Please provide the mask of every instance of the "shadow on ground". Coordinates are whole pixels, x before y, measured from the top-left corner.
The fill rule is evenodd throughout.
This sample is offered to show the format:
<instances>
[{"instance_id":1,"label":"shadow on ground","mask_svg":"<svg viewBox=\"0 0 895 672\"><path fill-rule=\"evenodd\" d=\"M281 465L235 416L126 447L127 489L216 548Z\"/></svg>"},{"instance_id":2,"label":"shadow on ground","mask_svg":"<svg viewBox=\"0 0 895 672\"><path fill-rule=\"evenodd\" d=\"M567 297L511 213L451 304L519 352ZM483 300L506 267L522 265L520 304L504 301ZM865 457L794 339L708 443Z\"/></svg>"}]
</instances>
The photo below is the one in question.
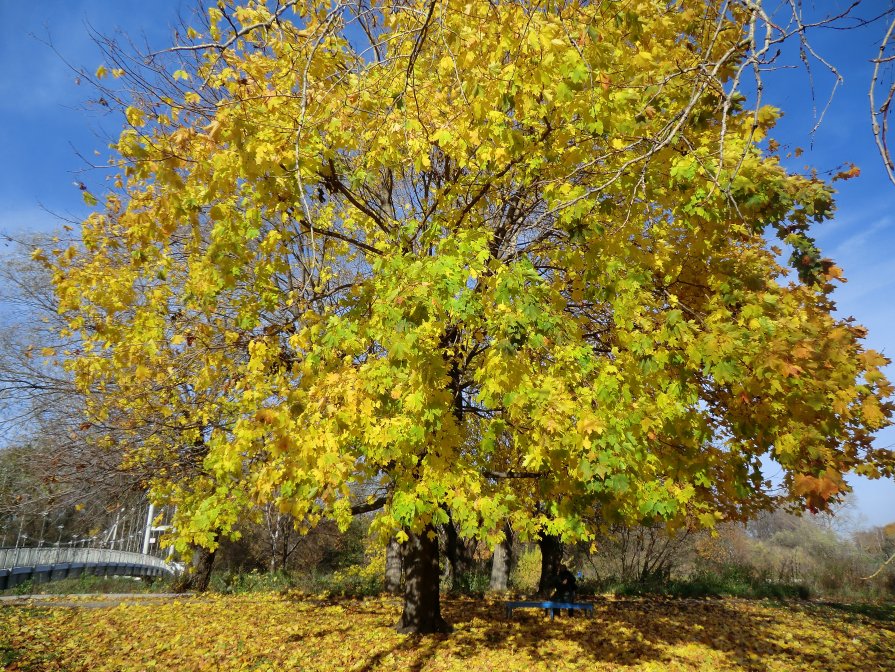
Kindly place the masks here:
<instances>
[{"instance_id":1,"label":"shadow on ground","mask_svg":"<svg viewBox=\"0 0 895 672\"><path fill-rule=\"evenodd\" d=\"M658 668L765 670L773 663L776 669L809 670L895 670L895 637L883 637L881 641L868 641L860 635L867 627L894 629L888 608L859 610L838 604L834 610L805 603L769 604L739 600L644 598L620 599L597 599L594 618L565 616L552 621L539 610L516 612L509 621L500 602L443 601L444 616L456 629L451 636L409 637L374 652L359 669L363 672L390 669L397 657L413 672L465 662L468 670L486 669L490 661L504 661L504 669L553 669L560 660L579 669L610 669L651 664Z\"/></svg>"}]
</instances>

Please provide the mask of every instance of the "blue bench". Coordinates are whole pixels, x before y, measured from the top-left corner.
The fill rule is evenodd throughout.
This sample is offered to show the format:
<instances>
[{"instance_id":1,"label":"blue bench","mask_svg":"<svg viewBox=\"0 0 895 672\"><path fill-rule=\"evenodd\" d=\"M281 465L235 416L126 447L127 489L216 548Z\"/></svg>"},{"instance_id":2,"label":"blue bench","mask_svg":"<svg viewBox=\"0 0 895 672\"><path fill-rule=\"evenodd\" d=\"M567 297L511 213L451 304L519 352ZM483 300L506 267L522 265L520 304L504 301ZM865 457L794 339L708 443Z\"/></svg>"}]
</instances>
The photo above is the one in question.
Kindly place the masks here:
<instances>
[{"instance_id":1,"label":"blue bench","mask_svg":"<svg viewBox=\"0 0 895 672\"><path fill-rule=\"evenodd\" d=\"M514 609L521 608L540 608L544 609L550 613L551 620L553 620L556 610L563 609L567 609L571 612L575 610L579 610L584 612L588 615L592 617L594 608L593 603L549 601L513 601L505 602L506 617L510 618Z\"/></svg>"}]
</instances>

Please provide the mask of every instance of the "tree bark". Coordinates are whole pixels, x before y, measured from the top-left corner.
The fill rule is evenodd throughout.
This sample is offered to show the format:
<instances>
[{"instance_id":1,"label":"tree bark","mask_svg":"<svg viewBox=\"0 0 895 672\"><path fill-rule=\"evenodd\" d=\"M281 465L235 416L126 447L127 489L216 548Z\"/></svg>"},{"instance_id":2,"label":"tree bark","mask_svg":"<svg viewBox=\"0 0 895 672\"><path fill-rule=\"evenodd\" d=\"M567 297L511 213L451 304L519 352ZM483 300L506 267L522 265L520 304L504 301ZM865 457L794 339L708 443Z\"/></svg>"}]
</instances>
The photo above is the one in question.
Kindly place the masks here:
<instances>
[{"instance_id":1,"label":"tree bark","mask_svg":"<svg viewBox=\"0 0 895 672\"><path fill-rule=\"evenodd\" d=\"M471 570L474 564L473 553L467 541L460 537L452 518L449 513L447 522L442 527L444 531L445 539L444 549L446 562L445 571L445 583L450 585L452 592L461 589L460 578Z\"/></svg>"},{"instance_id":2,"label":"tree bark","mask_svg":"<svg viewBox=\"0 0 895 672\"><path fill-rule=\"evenodd\" d=\"M457 578L463 570L460 567L458 543L459 543L457 532L450 515L447 523L442 526L445 534L445 582L453 591L456 587Z\"/></svg>"},{"instance_id":3,"label":"tree bark","mask_svg":"<svg viewBox=\"0 0 895 672\"><path fill-rule=\"evenodd\" d=\"M401 546L393 536L388 542L386 548L385 572L384 587L385 591L390 594L397 595L401 593L402 564L401 551Z\"/></svg>"},{"instance_id":4,"label":"tree bark","mask_svg":"<svg viewBox=\"0 0 895 672\"><path fill-rule=\"evenodd\" d=\"M186 592L190 591L203 592L207 590L210 582L211 574L215 556L215 551L210 551L203 547L199 546L194 548L192 564L185 574L176 582L174 588L175 592Z\"/></svg>"},{"instance_id":5,"label":"tree bark","mask_svg":"<svg viewBox=\"0 0 895 672\"><path fill-rule=\"evenodd\" d=\"M440 610L440 595L439 546L437 533L434 526L428 525L419 535L408 531L409 539L403 544L402 551L405 577L404 586L404 606L402 615L396 627L400 633L426 634L450 632L452 629L442 617Z\"/></svg>"},{"instance_id":6,"label":"tree bark","mask_svg":"<svg viewBox=\"0 0 895 672\"><path fill-rule=\"evenodd\" d=\"M489 588L493 592L504 592L508 590L510 574L512 570L514 560L512 531L508 523L504 530L506 538L495 547L492 559L492 564Z\"/></svg>"},{"instance_id":7,"label":"tree bark","mask_svg":"<svg viewBox=\"0 0 895 672\"><path fill-rule=\"evenodd\" d=\"M538 544L541 551L542 559L541 571L537 594L542 597L548 597L554 588L555 579L559 572L559 566L562 562L563 546L560 537L553 535L542 533L538 540Z\"/></svg>"}]
</instances>

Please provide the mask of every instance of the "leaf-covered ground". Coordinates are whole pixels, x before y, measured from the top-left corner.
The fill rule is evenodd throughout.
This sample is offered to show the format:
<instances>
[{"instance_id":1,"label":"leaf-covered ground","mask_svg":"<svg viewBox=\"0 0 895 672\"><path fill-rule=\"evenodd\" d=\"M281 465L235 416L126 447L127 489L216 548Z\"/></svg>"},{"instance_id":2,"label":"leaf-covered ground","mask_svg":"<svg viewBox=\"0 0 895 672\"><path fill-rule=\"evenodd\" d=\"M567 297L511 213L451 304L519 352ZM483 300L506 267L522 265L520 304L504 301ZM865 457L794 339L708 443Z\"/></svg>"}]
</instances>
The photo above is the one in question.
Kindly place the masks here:
<instances>
[{"instance_id":1,"label":"leaf-covered ground","mask_svg":"<svg viewBox=\"0 0 895 672\"><path fill-rule=\"evenodd\" d=\"M451 636L419 637L398 635L392 627L399 614L399 602L388 599L326 601L276 595L253 595L125 602L116 607L71 606L79 602L0 607L0 669L39 672L111 671L348 670L463 670L525 670L796 670L895 670L895 607L872 610L805 604L777 605L736 600L598 599L593 619L564 616L552 622L536 610L517 611L509 622L497 601L445 600L442 608L456 630Z\"/></svg>"}]
</instances>

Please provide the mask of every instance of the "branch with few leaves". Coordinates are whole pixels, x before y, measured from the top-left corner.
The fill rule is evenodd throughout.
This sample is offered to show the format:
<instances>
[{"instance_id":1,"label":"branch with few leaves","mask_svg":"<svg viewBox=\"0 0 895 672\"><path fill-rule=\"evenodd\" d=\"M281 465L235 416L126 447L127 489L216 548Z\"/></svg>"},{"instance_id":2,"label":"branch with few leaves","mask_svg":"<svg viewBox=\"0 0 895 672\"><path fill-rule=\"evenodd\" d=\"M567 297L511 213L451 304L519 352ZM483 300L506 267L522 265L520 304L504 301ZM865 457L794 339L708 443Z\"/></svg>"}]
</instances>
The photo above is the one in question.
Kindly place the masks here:
<instances>
[{"instance_id":1,"label":"branch with few leaves","mask_svg":"<svg viewBox=\"0 0 895 672\"><path fill-rule=\"evenodd\" d=\"M871 580L881 574L887 566L895 560L895 552L889 558L882 563L874 573L866 577L862 577L862 580Z\"/></svg>"},{"instance_id":2,"label":"branch with few leaves","mask_svg":"<svg viewBox=\"0 0 895 672\"><path fill-rule=\"evenodd\" d=\"M880 45L878 56L874 61L874 68L869 91L869 98L872 129L875 141L889 179L895 185L895 164L888 141L888 122L895 96L895 83L890 86L883 102L878 107L876 100L876 91L880 78L882 66L895 59L895 55L886 57L885 53L895 32L895 18L893 18Z\"/></svg>"}]
</instances>

